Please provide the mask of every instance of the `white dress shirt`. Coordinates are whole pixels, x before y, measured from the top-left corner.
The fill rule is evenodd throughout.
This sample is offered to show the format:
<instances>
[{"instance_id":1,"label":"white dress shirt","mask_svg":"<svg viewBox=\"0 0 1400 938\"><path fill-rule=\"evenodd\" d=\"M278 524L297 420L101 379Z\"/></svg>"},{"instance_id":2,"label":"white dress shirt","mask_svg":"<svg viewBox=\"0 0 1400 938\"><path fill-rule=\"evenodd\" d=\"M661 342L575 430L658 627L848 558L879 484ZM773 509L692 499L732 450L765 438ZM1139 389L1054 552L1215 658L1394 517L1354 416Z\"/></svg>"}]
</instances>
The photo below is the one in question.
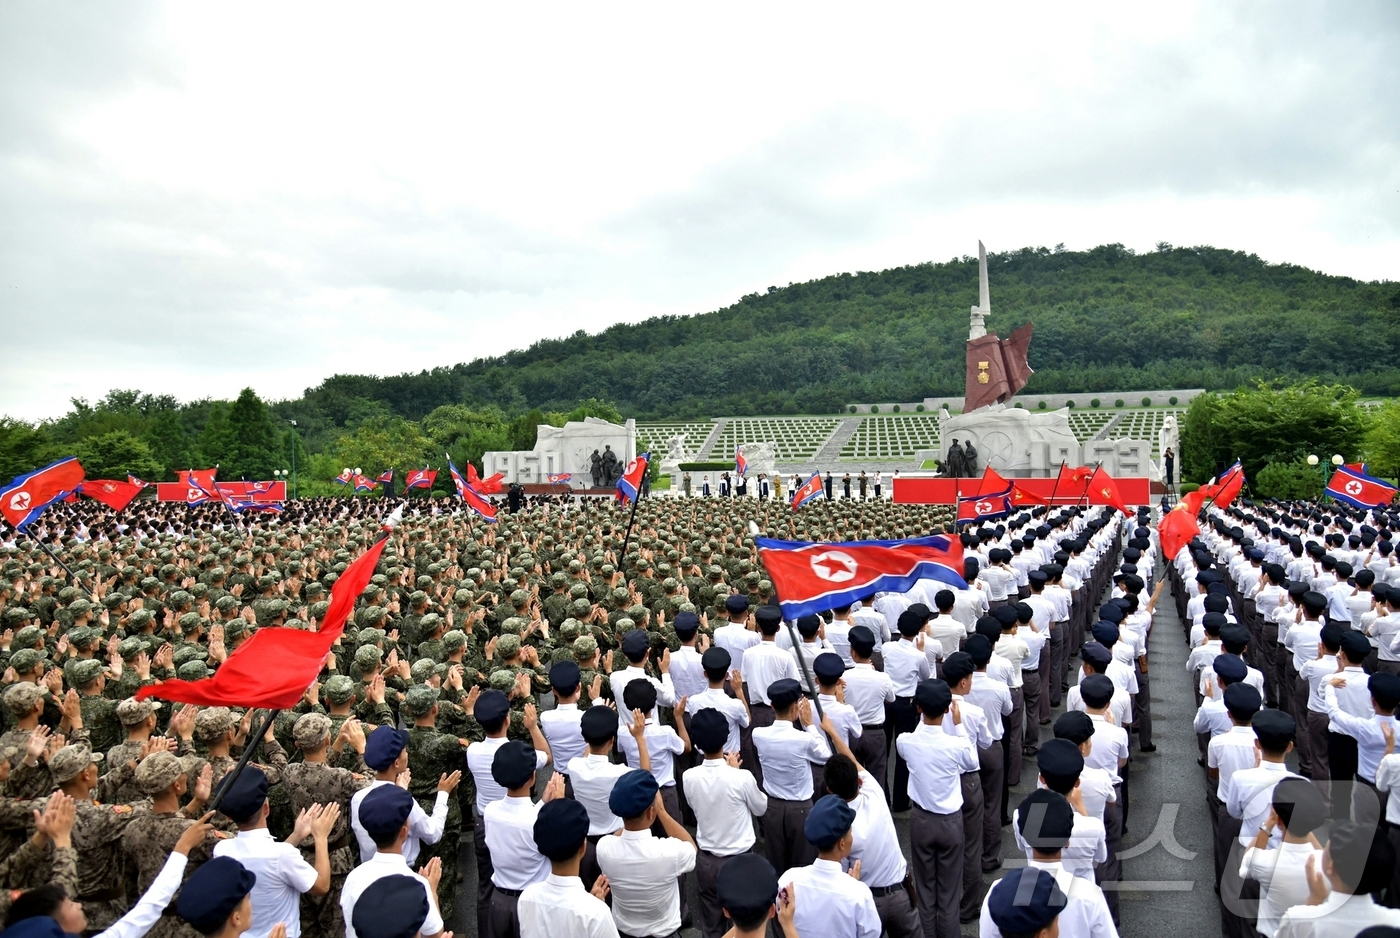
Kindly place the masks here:
<instances>
[{"instance_id":1,"label":"white dress shirt","mask_svg":"<svg viewBox=\"0 0 1400 938\"><path fill-rule=\"evenodd\" d=\"M550 872L549 860L539 852L534 840L534 826L541 807L529 797L508 796L487 806L483 816L486 823L485 838L493 866L492 881L495 886L505 889L520 890L533 883L541 881Z\"/></svg>"},{"instance_id":2,"label":"white dress shirt","mask_svg":"<svg viewBox=\"0 0 1400 938\"><path fill-rule=\"evenodd\" d=\"M540 728L550 747L552 758L557 769L567 776L567 765L574 758L584 755L588 749L581 732L581 720L585 710L576 702L558 704L554 709L541 712L538 719ZM602 701L593 701L590 705L598 705Z\"/></svg>"},{"instance_id":3,"label":"white dress shirt","mask_svg":"<svg viewBox=\"0 0 1400 938\"><path fill-rule=\"evenodd\" d=\"M1400 910L1388 908L1374 902L1369 894L1355 895L1333 892L1324 902L1317 906L1297 905L1289 909L1280 921L1275 938L1352 938L1370 925L1386 925L1400 928Z\"/></svg>"},{"instance_id":4,"label":"white dress shirt","mask_svg":"<svg viewBox=\"0 0 1400 938\"><path fill-rule=\"evenodd\" d=\"M610 885L614 921L619 932L639 938L650 936L668 936L680 929L682 922L677 878L693 870L696 864L696 847L690 843L679 839L654 837L650 830L633 831L624 829L620 837L603 838L597 842L597 860Z\"/></svg>"},{"instance_id":5,"label":"white dress shirt","mask_svg":"<svg viewBox=\"0 0 1400 938\"><path fill-rule=\"evenodd\" d=\"M475 782L476 788L475 806L477 813L483 815L488 804L505 798L507 794L506 789L496 782L492 773L492 766L496 752L508 742L508 738L504 735L498 737L489 737L468 747L466 753L467 766ZM535 750L537 770L543 768L549 760L545 752L541 750Z\"/></svg>"},{"instance_id":6,"label":"white dress shirt","mask_svg":"<svg viewBox=\"0 0 1400 938\"><path fill-rule=\"evenodd\" d=\"M942 727L921 722L913 732L901 734L895 740L896 750L909 767L909 793L912 800L926 811L944 815L960 812L962 807L961 774L980 770L977 754L969 737L946 733Z\"/></svg>"},{"instance_id":7,"label":"white dress shirt","mask_svg":"<svg viewBox=\"0 0 1400 938\"><path fill-rule=\"evenodd\" d=\"M722 689L707 689L687 699L686 710L692 717L702 709L707 707L719 710L726 718L728 725L728 734L724 748L726 752L740 751L740 731L749 726L749 713L742 701L725 693Z\"/></svg>"},{"instance_id":8,"label":"white dress shirt","mask_svg":"<svg viewBox=\"0 0 1400 938\"><path fill-rule=\"evenodd\" d=\"M770 797L799 802L813 797L812 764L824 764L831 758L831 750L825 735L817 726L812 725L799 732L790 721L779 720L771 726L754 728L751 737L763 771L763 788Z\"/></svg>"},{"instance_id":9,"label":"white dress shirt","mask_svg":"<svg viewBox=\"0 0 1400 938\"><path fill-rule=\"evenodd\" d=\"M782 679L799 680L800 676L795 658L774 641L761 641L744 652L741 668L743 681L747 689L749 702L770 705L768 689L771 684Z\"/></svg>"},{"instance_id":10,"label":"white dress shirt","mask_svg":"<svg viewBox=\"0 0 1400 938\"><path fill-rule=\"evenodd\" d=\"M617 779L631 770L627 765L612 763L607 755L590 754L572 760L569 765L569 775L576 799L586 807L590 818L590 835L595 836L613 833L622 826L622 821L612 813L609 804L610 794Z\"/></svg>"},{"instance_id":11,"label":"white dress shirt","mask_svg":"<svg viewBox=\"0 0 1400 938\"><path fill-rule=\"evenodd\" d=\"M1252 728L1247 726L1232 726L1229 731L1211 739L1207 748L1207 766L1218 771L1218 786L1224 786L1236 771L1255 767L1255 745L1257 738ZM1217 787L1217 796L1226 789Z\"/></svg>"},{"instance_id":12,"label":"white dress shirt","mask_svg":"<svg viewBox=\"0 0 1400 938\"><path fill-rule=\"evenodd\" d=\"M767 796L759 788L752 772L730 766L723 758L704 760L684 773L685 796L696 817L696 839L699 849L716 856L731 856L746 852L754 845L756 839L752 817L764 815L768 804Z\"/></svg>"},{"instance_id":13,"label":"white dress shirt","mask_svg":"<svg viewBox=\"0 0 1400 938\"><path fill-rule=\"evenodd\" d=\"M860 719L853 707L836 699L835 695L819 694L818 698L824 714L830 721L843 742L849 747L856 738L862 735L863 729Z\"/></svg>"},{"instance_id":14,"label":"white dress shirt","mask_svg":"<svg viewBox=\"0 0 1400 938\"><path fill-rule=\"evenodd\" d=\"M561 877L550 873L544 881L528 886L518 899L517 912L521 938L619 938L609 906L586 891L579 876Z\"/></svg>"},{"instance_id":15,"label":"white dress shirt","mask_svg":"<svg viewBox=\"0 0 1400 938\"><path fill-rule=\"evenodd\" d=\"M873 888L881 888L902 883L906 874L906 864L888 803L881 787L871 774L862 769L859 774L861 785L856 798L847 804L857 813L851 828L852 846L848 862L861 861L861 881Z\"/></svg>"},{"instance_id":16,"label":"white dress shirt","mask_svg":"<svg viewBox=\"0 0 1400 938\"><path fill-rule=\"evenodd\" d=\"M427 880L411 869L400 854L379 852L348 873L342 888L340 900L347 938L358 938L353 926L353 914L355 903L363 892L377 880L391 876L408 876L420 881L428 898L428 915L420 930L420 935L431 935L441 932L445 927L438 909L436 895Z\"/></svg>"},{"instance_id":17,"label":"white dress shirt","mask_svg":"<svg viewBox=\"0 0 1400 938\"><path fill-rule=\"evenodd\" d=\"M732 663L736 666L740 666L746 649L759 643L760 635L743 625L731 622L715 629L713 637L715 647L723 648L730 653Z\"/></svg>"},{"instance_id":18,"label":"white dress shirt","mask_svg":"<svg viewBox=\"0 0 1400 938\"><path fill-rule=\"evenodd\" d=\"M656 723L654 713L648 717L644 732L647 743L651 767L650 771L660 787L675 786L674 757L683 753L685 748L684 742L673 728ZM639 749L635 737L629 732L619 734L618 745L629 767L635 769L640 767Z\"/></svg>"},{"instance_id":19,"label":"white dress shirt","mask_svg":"<svg viewBox=\"0 0 1400 938\"><path fill-rule=\"evenodd\" d=\"M844 695L846 702L852 706L863 726L883 726L885 719L885 705L894 701L896 695L893 682L885 672L876 671L870 663L856 663L842 675L846 685Z\"/></svg>"},{"instance_id":20,"label":"white dress shirt","mask_svg":"<svg viewBox=\"0 0 1400 938\"><path fill-rule=\"evenodd\" d=\"M884 643L881 648L885 671L893 683L897 697L912 697L919 682L932 676L932 668L925 653L917 647L914 641L903 637L898 640Z\"/></svg>"},{"instance_id":21,"label":"white dress shirt","mask_svg":"<svg viewBox=\"0 0 1400 938\"><path fill-rule=\"evenodd\" d=\"M805 938L880 938L882 926L870 887L846 874L839 862L818 859L810 866L790 868L779 877L780 889L792 884L796 886L797 901L794 920L795 930Z\"/></svg>"},{"instance_id":22,"label":"white dress shirt","mask_svg":"<svg viewBox=\"0 0 1400 938\"><path fill-rule=\"evenodd\" d=\"M437 844L444 834L448 810L449 793L440 791L436 793L432 815L427 814L415 800L408 822L409 833L402 850L405 861L412 865L418 856L422 844ZM359 845L361 861L366 860L376 853L376 846L359 821L359 808L367 794L376 788L395 783L376 779L353 795L350 804L350 825Z\"/></svg>"},{"instance_id":23,"label":"white dress shirt","mask_svg":"<svg viewBox=\"0 0 1400 938\"><path fill-rule=\"evenodd\" d=\"M265 827L241 832L232 839L216 842L212 856L226 856L236 860L257 877L251 893L252 923L246 934L253 938L266 938L274 925L285 922L288 938L297 938L301 932L300 897L317 882L317 870L303 858L300 849L275 839Z\"/></svg>"},{"instance_id":24,"label":"white dress shirt","mask_svg":"<svg viewBox=\"0 0 1400 938\"><path fill-rule=\"evenodd\" d=\"M1061 865L1076 877L1095 883L1095 865L1107 862L1106 830L1102 820L1075 812L1070 840L1061 853ZM1017 845L1024 853L1028 861L1032 859L1032 848L1023 837L1019 820L1019 805L1013 813L1012 829Z\"/></svg>"},{"instance_id":25,"label":"white dress shirt","mask_svg":"<svg viewBox=\"0 0 1400 938\"><path fill-rule=\"evenodd\" d=\"M683 645L671 656L669 670L676 698L689 697L705 690L709 685L703 669L701 655L692 645Z\"/></svg>"},{"instance_id":26,"label":"white dress shirt","mask_svg":"<svg viewBox=\"0 0 1400 938\"><path fill-rule=\"evenodd\" d=\"M1032 860L1027 863L1028 867L1044 870L1051 873L1068 900L1056 919L1062 936L1077 938L1117 938L1118 934L1100 887L1091 882L1073 875L1059 863ZM982 938L1001 938L1001 932L990 917L989 901L992 890L988 889L981 908L978 935Z\"/></svg>"},{"instance_id":27,"label":"white dress shirt","mask_svg":"<svg viewBox=\"0 0 1400 938\"><path fill-rule=\"evenodd\" d=\"M1260 900L1257 913L1256 929L1267 938L1273 938L1282 915L1293 906L1307 903L1309 888L1305 868L1308 859L1312 858L1317 869L1322 870L1323 854L1309 843L1296 844L1284 842L1275 849L1259 849L1251 846L1243 855L1239 868L1239 875L1242 879L1251 878L1260 883Z\"/></svg>"},{"instance_id":28,"label":"white dress shirt","mask_svg":"<svg viewBox=\"0 0 1400 938\"><path fill-rule=\"evenodd\" d=\"M1389 722L1393 732L1400 733L1400 726L1394 716L1382 716L1373 712L1369 718L1357 717L1345 712L1339 705L1335 688L1330 684L1324 684L1324 700L1330 720L1329 725L1337 727L1336 731L1349 735L1357 740L1358 760L1357 773L1367 780L1374 780L1380 760L1385 753L1386 743L1381 728L1381 722Z\"/></svg>"},{"instance_id":29,"label":"white dress shirt","mask_svg":"<svg viewBox=\"0 0 1400 938\"><path fill-rule=\"evenodd\" d=\"M657 689L657 706L674 706L676 699L676 693L670 673L664 673L660 680L650 677L642 667L630 665L623 670L614 672L608 677L614 700L618 702L618 710L620 721L623 726L631 726L631 711L622 705L625 689L631 681L641 679L650 681Z\"/></svg>"}]
</instances>

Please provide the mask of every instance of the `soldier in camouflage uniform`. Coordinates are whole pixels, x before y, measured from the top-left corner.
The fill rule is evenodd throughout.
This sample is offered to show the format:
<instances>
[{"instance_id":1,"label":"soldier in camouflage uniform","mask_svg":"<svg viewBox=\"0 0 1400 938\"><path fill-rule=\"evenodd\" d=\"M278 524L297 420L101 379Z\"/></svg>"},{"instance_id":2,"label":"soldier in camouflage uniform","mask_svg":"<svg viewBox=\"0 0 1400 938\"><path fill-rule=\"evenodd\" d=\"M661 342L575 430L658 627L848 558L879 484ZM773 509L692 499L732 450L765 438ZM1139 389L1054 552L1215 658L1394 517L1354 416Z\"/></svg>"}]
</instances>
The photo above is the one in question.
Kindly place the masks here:
<instances>
[{"instance_id":1,"label":"soldier in camouflage uniform","mask_svg":"<svg viewBox=\"0 0 1400 938\"><path fill-rule=\"evenodd\" d=\"M44 707L44 691L37 685L21 682L6 689L3 696L5 711L15 719L15 727L0 736L0 753L24 753L37 732L41 740L46 736L47 728L39 729ZM47 765L37 759L26 756L25 763L31 771L12 773L6 783L4 791L8 797L20 799L39 798L53 790L53 781Z\"/></svg>"},{"instance_id":2,"label":"soldier in camouflage uniform","mask_svg":"<svg viewBox=\"0 0 1400 938\"><path fill-rule=\"evenodd\" d=\"M94 659L84 659L76 662L70 671L70 682L79 692L84 726L88 729L90 742L95 751L103 753L115 746L122 736L121 724L116 715L116 703L104 695L105 679L101 662Z\"/></svg>"},{"instance_id":3,"label":"soldier in camouflage uniform","mask_svg":"<svg viewBox=\"0 0 1400 938\"><path fill-rule=\"evenodd\" d=\"M105 764L109 767L139 760L142 752L155 732L159 720L160 702L152 699L144 700L126 699L116 706L116 717L126 734L125 741L116 744L107 751ZM149 794L139 787L139 779L133 777L133 781L108 793L113 802L127 803L137 801Z\"/></svg>"},{"instance_id":4,"label":"soldier in camouflage uniform","mask_svg":"<svg viewBox=\"0 0 1400 938\"><path fill-rule=\"evenodd\" d=\"M556 572L550 576L551 594L541 603L541 611L545 618L549 621L551 628L557 629L569 615L569 605L570 599L568 577L562 572Z\"/></svg>"},{"instance_id":5,"label":"soldier in camouflage uniform","mask_svg":"<svg viewBox=\"0 0 1400 938\"><path fill-rule=\"evenodd\" d=\"M134 871L138 893L144 893L154 881L180 838L202 813L210 795L207 766L186 806L182 810L181 805L189 787L189 778L181 761L170 752L160 751L151 754L137 768L133 784L143 796L153 799L150 811L137 813L129 822L122 836L122 848ZM147 935L153 938L200 938L199 933L174 914L174 902L157 921ZM211 857L213 844L229 834L211 832L208 838L191 850L183 879L186 883L191 873Z\"/></svg>"},{"instance_id":6,"label":"soldier in camouflage uniform","mask_svg":"<svg viewBox=\"0 0 1400 938\"><path fill-rule=\"evenodd\" d=\"M415 685L402 701L405 717L414 721L408 732L409 769L411 773L410 792L423 810L431 814L436 798L440 777L464 768L464 748L458 738L438 731L436 724L438 712L438 690L422 685ZM457 881L458 855L463 824L461 808L457 799L450 799L447 820L442 839L435 845L424 844L419 856L420 865L437 855L441 860L443 870L438 892L439 910L445 921L452 919Z\"/></svg>"},{"instance_id":7,"label":"soldier in camouflage uniform","mask_svg":"<svg viewBox=\"0 0 1400 938\"><path fill-rule=\"evenodd\" d=\"M303 934L309 938L339 938L345 934L345 924L340 906L340 897L345 877L355 866L355 856L351 849L350 820L350 800L356 791L368 786L368 781L343 768L332 768L327 761L331 748L331 719L321 713L308 713L297 719L293 732L294 741L304 760L290 765L284 771L283 784L288 794L294 816L314 805L340 804L341 814L329 835L328 846L331 869L330 892L321 896L301 895L301 917ZM344 722L335 739L335 747L352 749L361 774L369 774L362 761L366 739L358 721L351 719ZM303 857L314 866L315 846L311 843L302 845Z\"/></svg>"}]
</instances>

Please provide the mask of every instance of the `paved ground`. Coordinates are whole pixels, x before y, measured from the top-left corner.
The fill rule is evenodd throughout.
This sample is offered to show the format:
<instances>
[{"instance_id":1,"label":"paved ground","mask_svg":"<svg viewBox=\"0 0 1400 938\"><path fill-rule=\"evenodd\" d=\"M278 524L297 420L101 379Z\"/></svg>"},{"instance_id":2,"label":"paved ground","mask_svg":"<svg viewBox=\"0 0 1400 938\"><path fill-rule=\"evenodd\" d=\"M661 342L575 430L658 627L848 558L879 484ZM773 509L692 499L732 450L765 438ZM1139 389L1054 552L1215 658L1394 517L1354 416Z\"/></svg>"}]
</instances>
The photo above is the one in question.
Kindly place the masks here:
<instances>
[{"instance_id":1,"label":"paved ground","mask_svg":"<svg viewBox=\"0 0 1400 938\"><path fill-rule=\"evenodd\" d=\"M1198 752L1191 723L1196 705L1184 667L1187 651L1185 636L1170 598L1164 595L1154 626L1149 664L1152 680L1155 754L1133 753L1129 829L1125 835L1121 933L1124 938L1179 936L1211 938L1219 935L1219 903L1212 886L1211 828L1205 798L1205 775L1197 763ZM470 840L463 843L459 868L463 878L457 897L457 914L449 926L458 936L475 936L475 860ZM1035 783L1034 760L1028 760L1010 800L1013 806ZM1008 867L1023 859L1008 828L1003 831L1002 857ZM901 842L908 856L908 813L895 815ZM963 927L965 937L978 934L975 923ZM683 938L697 938L699 931L683 930ZM999 872L983 877L988 884L1003 873ZM1042 738L1050 738L1049 727L1043 727Z\"/></svg>"}]
</instances>

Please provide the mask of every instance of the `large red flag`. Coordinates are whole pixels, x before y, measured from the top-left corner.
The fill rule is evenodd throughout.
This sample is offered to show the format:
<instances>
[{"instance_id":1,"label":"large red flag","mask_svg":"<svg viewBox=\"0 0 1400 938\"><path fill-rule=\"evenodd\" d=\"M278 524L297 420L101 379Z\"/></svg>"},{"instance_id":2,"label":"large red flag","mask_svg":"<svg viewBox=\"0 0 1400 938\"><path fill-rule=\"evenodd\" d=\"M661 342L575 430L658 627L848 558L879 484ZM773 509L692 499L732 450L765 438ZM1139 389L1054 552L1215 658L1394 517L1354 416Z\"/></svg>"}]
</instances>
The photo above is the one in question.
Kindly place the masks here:
<instances>
[{"instance_id":1,"label":"large red flag","mask_svg":"<svg viewBox=\"0 0 1400 938\"><path fill-rule=\"evenodd\" d=\"M1023 488L1017 484L1011 483L1010 501L1013 506L1018 507L1025 505L1049 505L1049 499L1036 494Z\"/></svg>"},{"instance_id":2,"label":"large red flag","mask_svg":"<svg viewBox=\"0 0 1400 938\"><path fill-rule=\"evenodd\" d=\"M137 483L115 480L86 480L79 487L79 492L83 495L99 501L118 512L122 510L144 489L144 483Z\"/></svg>"},{"instance_id":3,"label":"large red flag","mask_svg":"<svg viewBox=\"0 0 1400 938\"><path fill-rule=\"evenodd\" d=\"M1086 467L1076 467L1072 468L1062 463L1054 490L1054 497L1056 501L1063 498L1076 503L1084 497L1089 480L1093 474L1093 470Z\"/></svg>"},{"instance_id":4,"label":"large red flag","mask_svg":"<svg viewBox=\"0 0 1400 938\"><path fill-rule=\"evenodd\" d=\"M288 628L262 629L227 658L211 678L198 681L169 680L137 690L136 698L158 697L165 700L208 706L281 709L294 707L321 670L327 653L342 631L355 602L368 583L388 539L383 537L349 566L333 585L329 608L317 633ZM397 523L397 518L391 518L387 526Z\"/></svg>"},{"instance_id":5,"label":"large red flag","mask_svg":"<svg viewBox=\"0 0 1400 938\"><path fill-rule=\"evenodd\" d=\"M1159 525L1159 535L1165 559L1170 562L1179 554L1182 548L1200 533L1195 513L1184 498L1178 507L1167 513Z\"/></svg>"},{"instance_id":6,"label":"large red flag","mask_svg":"<svg viewBox=\"0 0 1400 938\"><path fill-rule=\"evenodd\" d=\"M53 502L74 492L83 480L85 473L76 457L68 457L47 466L16 478L0 494L0 514L15 528L22 531L42 513L45 508Z\"/></svg>"},{"instance_id":7,"label":"large red flag","mask_svg":"<svg viewBox=\"0 0 1400 938\"><path fill-rule=\"evenodd\" d=\"M217 467L209 469L195 470L180 470L176 472L178 482L187 486L193 486L203 489L212 495L216 481Z\"/></svg>"},{"instance_id":8,"label":"large red flag","mask_svg":"<svg viewBox=\"0 0 1400 938\"><path fill-rule=\"evenodd\" d=\"M1131 515L1119 491L1115 480L1099 466L1094 472L1089 481L1088 490L1088 502L1092 505L1105 505L1113 507L1126 515Z\"/></svg>"}]
</instances>

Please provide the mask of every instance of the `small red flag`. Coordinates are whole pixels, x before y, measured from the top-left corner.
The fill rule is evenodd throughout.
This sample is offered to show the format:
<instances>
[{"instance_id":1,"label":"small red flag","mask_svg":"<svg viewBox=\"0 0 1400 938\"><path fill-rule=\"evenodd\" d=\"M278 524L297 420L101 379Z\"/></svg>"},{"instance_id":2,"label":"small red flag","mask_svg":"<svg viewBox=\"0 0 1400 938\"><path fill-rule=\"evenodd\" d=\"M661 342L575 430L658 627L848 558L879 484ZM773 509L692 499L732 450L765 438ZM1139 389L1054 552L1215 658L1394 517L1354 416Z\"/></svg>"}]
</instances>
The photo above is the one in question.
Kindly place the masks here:
<instances>
[{"instance_id":1,"label":"small red flag","mask_svg":"<svg viewBox=\"0 0 1400 938\"><path fill-rule=\"evenodd\" d=\"M1132 515L1123 500L1115 480L1099 466L1090 477L1088 488L1088 502L1092 505L1106 505L1114 508L1126 515Z\"/></svg>"},{"instance_id":2,"label":"small red flag","mask_svg":"<svg viewBox=\"0 0 1400 938\"><path fill-rule=\"evenodd\" d=\"M79 487L78 491L83 495L99 501L116 511L122 511L142 490L145 484L140 484L115 480L86 480Z\"/></svg>"},{"instance_id":3,"label":"small red flag","mask_svg":"<svg viewBox=\"0 0 1400 938\"><path fill-rule=\"evenodd\" d=\"M1164 557L1169 562L1174 560L1184 546L1200 533L1195 513L1184 497L1178 507L1167 513L1160 523L1158 529Z\"/></svg>"}]
</instances>

